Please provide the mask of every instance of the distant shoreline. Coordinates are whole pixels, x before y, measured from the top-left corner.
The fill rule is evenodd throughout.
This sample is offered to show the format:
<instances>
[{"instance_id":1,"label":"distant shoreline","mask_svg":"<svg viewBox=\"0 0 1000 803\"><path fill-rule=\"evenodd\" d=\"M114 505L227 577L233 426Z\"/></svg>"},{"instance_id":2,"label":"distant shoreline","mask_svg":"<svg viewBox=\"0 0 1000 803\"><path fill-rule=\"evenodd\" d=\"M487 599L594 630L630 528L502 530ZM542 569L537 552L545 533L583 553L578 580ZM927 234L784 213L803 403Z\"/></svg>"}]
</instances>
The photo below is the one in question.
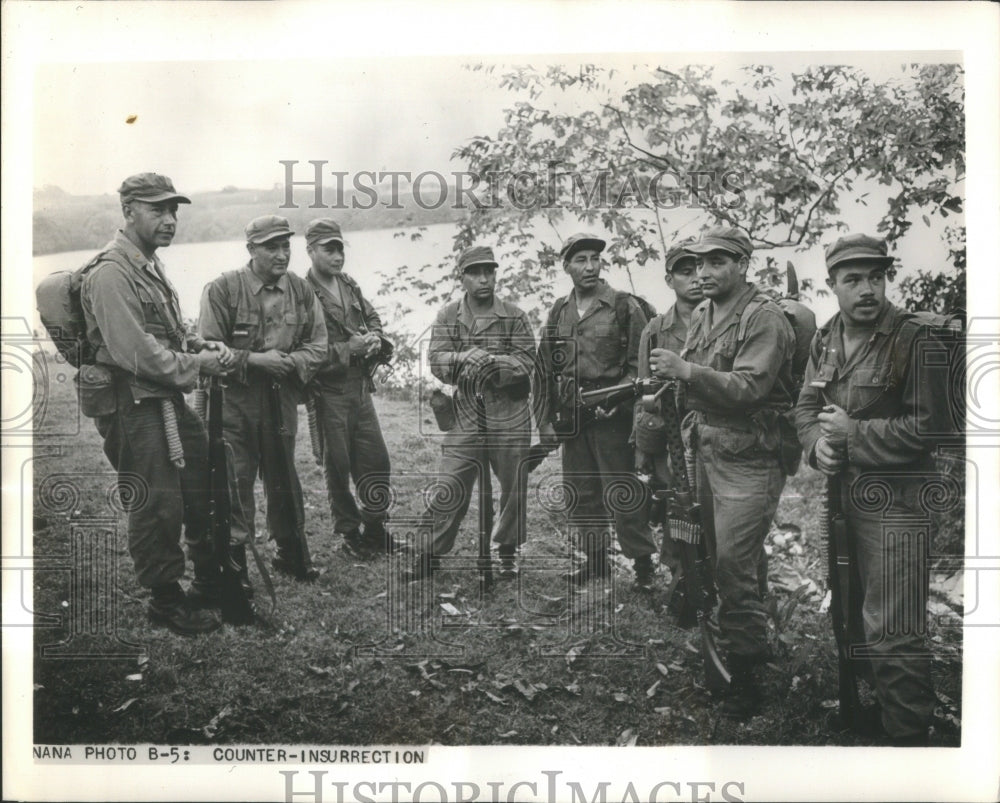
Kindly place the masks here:
<instances>
[{"instance_id":1,"label":"distant shoreline","mask_svg":"<svg viewBox=\"0 0 1000 803\"><path fill-rule=\"evenodd\" d=\"M411 196L401 195L397 199L402 208L350 208L355 196L349 193L344 194L345 208L310 209L313 192L296 193L297 209L280 208L285 200L284 187L276 186L270 189L245 189L228 187L219 191L189 194L193 204L181 206L176 243L212 242L241 239L246 222L260 215L277 214L287 217L294 231L302 232L310 220L321 216L332 217L348 230L402 229L457 221L463 212L445 206L430 210L414 202ZM117 194L90 196L71 195L55 186L34 191L32 256L100 248L121 224L120 203Z\"/></svg>"}]
</instances>

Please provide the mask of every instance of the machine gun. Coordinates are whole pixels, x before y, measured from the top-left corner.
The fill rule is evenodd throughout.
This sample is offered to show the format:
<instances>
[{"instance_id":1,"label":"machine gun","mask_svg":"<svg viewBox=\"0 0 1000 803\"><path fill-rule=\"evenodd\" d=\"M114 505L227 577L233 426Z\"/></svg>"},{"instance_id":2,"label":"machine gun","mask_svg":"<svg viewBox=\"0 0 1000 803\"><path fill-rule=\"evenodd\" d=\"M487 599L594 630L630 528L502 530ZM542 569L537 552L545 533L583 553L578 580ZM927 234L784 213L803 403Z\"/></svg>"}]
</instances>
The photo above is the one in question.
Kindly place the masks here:
<instances>
[{"instance_id":1,"label":"machine gun","mask_svg":"<svg viewBox=\"0 0 1000 803\"><path fill-rule=\"evenodd\" d=\"M700 630L706 685L712 691L724 691L731 683L731 677L720 656L711 619L716 599L712 568L702 534L701 509L694 496L694 466L693 455L686 453L681 434L680 415L678 411L677 394L680 387L675 381L661 384L656 393L643 398L642 404L647 412L658 414L664 420L670 469L669 482L649 480L653 498L662 513L664 545L668 537L677 545L680 554L681 582L674 584L674 594L683 588L684 604L680 607L692 612Z\"/></svg>"}]
</instances>

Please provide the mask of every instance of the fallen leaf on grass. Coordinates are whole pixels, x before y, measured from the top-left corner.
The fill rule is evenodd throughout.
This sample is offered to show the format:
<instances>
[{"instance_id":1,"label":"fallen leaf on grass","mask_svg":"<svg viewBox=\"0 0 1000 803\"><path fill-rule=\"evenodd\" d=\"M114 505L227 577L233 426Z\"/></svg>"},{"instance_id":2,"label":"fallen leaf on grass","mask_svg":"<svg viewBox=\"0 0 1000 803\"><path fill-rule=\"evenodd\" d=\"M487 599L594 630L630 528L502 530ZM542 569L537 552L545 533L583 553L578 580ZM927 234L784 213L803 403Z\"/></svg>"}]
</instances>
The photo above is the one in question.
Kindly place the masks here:
<instances>
[{"instance_id":1,"label":"fallen leaf on grass","mask_svg":"<svg viewBox=\"0 0 1000 803\"><path fill-rule=\"evenodd\" d=\"M663 715L670 715L672 708L664 706L665 707L655 707L654 710L655 713Z\"/></svg>"},{"instance_id":2,"label":"fallen leaf on grass","mask_svg":"<svg viewBox=\"0 0 1000 803\"><path fill-rule=\"evenodd\" d=\"M504 733L499 734L499 738L509 738L517 735L519 733L515 730L511 730Z\"/></svg>"},{"instance_id":3,"label":"fallen leaf on grass","mask_svg":"<svg viewBox=\"0 0 1000 803\"><path fill-rule=\"evenodd\" d=\"M538 691L537 687L530 683L526 683L519 679L514 682L515 687L530 703L536 695Z\"/></svg>"},{"instance_id":4,"label":"fallen leaf on grass","mask_svg":"<svg viewBox=\"0 0 1000 803\"><path fill-rule=\"evenodd\" d=\"M616 746L635 746L639 736L633 732L632 729L627 729L622 732L616 741Z\"/></svg>"},{"instance_id":5,"label":"fallen leaf on grass","mask_svg":"<svg viewBox=\"0 0 1000 803\"><path fill-rule=\"evenodd\" d=\"M420 696L421 696L421 692L418 690L412 690L407 693L412 696L416 698Z\"/></svg>"},{"instance_id":6,"label":"fallen leaf on grass","mask_svg":"<svg viewBox=\"0 0 1000 803\"><path fill-rule=\"evenodd\" d=\"M307 668L314 674L318 676L332 676L334 670L330 667L321 667L313 665L308 665Z\"/></svg>"},{"instance_id":7,"label":"fallen leaf on grass","mask_svg":"<svg viewBox=\"0 0 1000 803\"><path fill-rule=\"evenodd\" d=\"M482 690L485 695L491 700L497 703L506 706L510 704L507 701L500 697L486 690Z\"/></svg>"},{"instance_id":8,"label":"fallen leaf on grass","mask_svg":"<svg viewBox=\"0 0 1000 803\"><path fill-rule=\"evenodd\" d=\"M650 686L646 691L647 698L652 698L655 694L658 687L662 681L658 680Z\"/></svg>"},{"instance_id":9,"label":"fallen leaf on grass","mask_svg":"<svg viewBox=\"0 0 1000 803\"><path fill-rule=\"evenodd\" d=\"M125 679L127 681L142 681L143 677L142 673L131 674L126 676Z\"/></svg>"},{"instance_id":10,"label":"fallen leaf on grass","mask_svg":"<svg viewBox=\"0 0 1000 803\"><path fill-rule=\"evenodd\" d=\"M630 701L630 698L628 694L620 692L613 693L613 699L617 702L622 703L626 703Z\"/></svg>"},{"instance_id":11,"label":"fallen leaf on grass","mask_svg":"<svg viewBox=\"0 0 1000 803\"><path fill-rule=\"evenodd\" d=\"M210 722L201 729L205 736L209 738L213 738L217 734L221 721L231 713L231 706L224 706L210 721Z\"/></svg>"},{"instance_id":12,"label":"fallen leaf on grass","mask_svg":"<svg viewBox=\"0 0 1000 803\"><path fill-rule=\"evenodd\" d=\"M570 693L576 695L580 695L581 693L580 687L578 683L574 681L573 683L568 685L563 688Z\"/></svg>"},{"instance_id":13,"label":"fallen leaf on grass","mask_svg":"<svg viewBox=\"0 0 1000 803\"><path fill-rule=\"evenodd\" d=\"M41 690L45 688L44 685L35 683L37 684L33 684L33 690L36 691Z\"/></svg>"},{"instance_id":14,"label":"fallen leaf on grass","mask_svg":"<svg viewBox=\"0 0 1000 803\"><path fill-rule=\"evenodd\" d=\"M451 616L462 616L461 611L451 604L446 602L440 604L441 609L447 614Z\"/></svg>"},{"instance_id":15,"label":"fallen leaf on grass","mask_svg":"<svg viewBox=\"0 0 1000 803\"><path fill-rule=\"evenodd\" d=\"M668 666L670 670L677 672L683 672L685 667L676 662L671 662Z\"/></svg>"},{"instance_id":16,"label":"fallen leaf on grass","mask_svg":"<svg viewBox=\"0 0 1000 803\"><path fill-rule=\"evenodd\" d=\"M142 655L138 657L137 662L138 667L143 668L149 661L148 655Z\"/></svg>"},{"instance_id":17,"label":"fallen leaf on grass","mask_svg":"<svg viewBox=\"0 0 1000 803\"><path fill-rule=\"evenodd\" d=\"M138 698L130 698L120 705L112 710L113 713L125 711L126 709L138 700Z\"/></svg>"},{"instance_id":18,"label":"fallen leaf on grass","mask_svg":"<svg viewBox=\"0 0 1000 803\"><path fill-rule=\"evenodd\" d=\"M831 699L829 700L825 700L820 703L821 708L829 710L838 708L839 704L838 700Z\"/></svg>"},{"instance_id":19,"label":"fallen leaf on grass","mask_svg":"<svg viewBox=\"0 0 1000 803\"><path fill-rule=\"evenodd\" d=\"M668 675L668 668L661 663L658 663L655 665L658 672L665 677Z\"/></svg>"}]
</instances>

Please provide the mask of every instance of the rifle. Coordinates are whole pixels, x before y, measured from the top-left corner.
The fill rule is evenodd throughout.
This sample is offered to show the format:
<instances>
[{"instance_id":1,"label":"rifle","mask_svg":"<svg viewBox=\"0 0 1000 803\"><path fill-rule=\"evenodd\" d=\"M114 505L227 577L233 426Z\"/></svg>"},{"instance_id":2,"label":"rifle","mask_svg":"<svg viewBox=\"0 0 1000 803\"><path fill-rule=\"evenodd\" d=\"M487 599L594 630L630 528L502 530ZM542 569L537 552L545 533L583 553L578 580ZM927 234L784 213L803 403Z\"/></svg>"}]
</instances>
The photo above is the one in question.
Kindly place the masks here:
<instances>
[{"instance_id":1,"label":"rifle","mask_svg":"<svg viewBox=\"0 0 1000 803\"><path fill-rule=\"evenodd\" d=\"M845 728L856 728L860 726L861 708L858 695L857 681L850 653L850 640L849 625L851 618L851 601L856 598L857 593L846 522L841 505L841 480L839 476L827 477L826 492L821 502L820 521L822 543L826 546L831 598L830 608L838 656L838 693L840 721Z\"/></svg>"},{"instance_id":2,"label":"rifle","mask_svg":"<svg viewBox=\"0 0 1000 803\"><path fill-rule=\"evenodd\" d=\"M677 401L678 383L665 383L654 396L645 398L642 403L648 408L657 407L666 424L667 445L671 468L671 487L652 488L653 499L662 502L664 539L671 538L679 546L685 601L694 611L700 630L706 685L711 691L720 691L729 687L731 677L720 657L710 617L714 604L714 596L711 564L702 535L701 520L701 506L694 499L694 479L693 462L684 451Z\"/></svg>"},{"instance_id":3,"label":"rifle","mask_svg":"<svg viewBox=\"0 0 1000 803\"><path fill-rule=\"evenodd\" d=\"M482 393L478 392L475 395L477 429L481 458L480 464L481 468L479 487L479 516L478 565L481 590L490 591L494 584L490 545L494 519L492 484L488 447L488 432L485 403Z\"/></svg>"},{"instance_id":4,"label":"rifle","mask_svg":"<svg viewBox=\"0 0 1000 803\"><path fill-rule=\"evenodd\" d=\"M296 478L293 456L288 454L284 438L289 434L283 420L282 407L280 394L281 384L275 380L270 386L268 398L271 418L275 423L275 437L276 443L273 490L274 499L268 499L269 504L277 503L292 522L295 533L294 553L292 557L298 579L308 579L311 562L305 531L304 515L294 497Z\"/></svg>"},{"instance_id":5,"label":"rifle","mask_svg":"<svg viewBox=\"0 0 1000 803\"><path fill-rule=\"evenodd\" d=\"M222 410L223 406L223 391L218 377L212 376L208 401L209 521L214 553L218 564L221 589L221 613L223 621L232 624L251 624L254 620L254 611L241 582L240 571L231 554L230 547L232 502L231 498L229 469L223 432Z\"/></svg>"}]
</instances>

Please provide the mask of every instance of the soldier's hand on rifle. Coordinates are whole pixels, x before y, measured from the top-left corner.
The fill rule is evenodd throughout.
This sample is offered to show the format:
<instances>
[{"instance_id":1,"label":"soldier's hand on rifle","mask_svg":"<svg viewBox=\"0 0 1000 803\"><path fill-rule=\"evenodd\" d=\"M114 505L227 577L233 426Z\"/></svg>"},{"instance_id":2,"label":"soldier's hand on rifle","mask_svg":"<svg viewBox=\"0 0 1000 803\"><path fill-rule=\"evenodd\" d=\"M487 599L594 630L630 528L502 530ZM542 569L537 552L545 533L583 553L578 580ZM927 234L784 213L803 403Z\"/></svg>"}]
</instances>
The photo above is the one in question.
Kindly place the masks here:
<instances>
[{"instance_id":1,"label":"soldier's hand on rifle","mask_svg":"<svg viewBox=\"0 0 1000 803\"><path fill-rule=\"evenodd\" d=\"M821 433L833 446L846 449L848 432L849 418L844 409L836 405L831 404L824 407L818 416L821 427Z\"/></svg>"},{"instance_id":2,"label":"soldier's hand on rifle","mask_svg":"<svg viewBox=\"0 0 1000 803\"><path fill-rule=\"evenodd\" d=\"M236 356L232 350L224 343L220 341L206 341L202 350L217 352L218 362L224 368L228 369L233 367L236 361Z\"/></svg>"},{"instance_id":3,"label":"soldier's hand on rifle","mask_svg":"<svg viewBox=\"0 0 1000 803\"><path fill-rule=\"evenodd\" d=\"M270 376L278 378L284 377L295 371L295 363L289 356L278 350L272 349L265 352L251 353L248 359L248 366L262 370Z\"/></svg>"},{"instance_id":4,"label":"soldier's hand on rifle","mask_svg":"<svg viewBox=\"0 0 1000 803\"><path fill-rule=\"evenodd\" d=\"M228 366L222 365L219 352L212 350L206 348L195 355L199 369L199 373L212 376L224 375L228 370Z\"/></svg>"},{"instance_id":5,"label":"soldier's hand on rifle","mask_svg":"<svg viewBox=\"0 0 1000 803\"><path fill-rule=\"evenodd\" d=\"M845 458L843 452L832 444L826 437L821 437L817 442L815 448L816 464L820 471L829 476L835 476L842 470L845 464Z\"/></svg>"},{"instance_id":6,"label":"soldier's hand on rifle","mask_svg":"<svg viewBox=\"0 0 1000 803\"><path fill-rule=\"evenodd\" d=\"M482 371L493 363L493 356L487 351L478 347L474 347L460 354L461 362L460 378L464 381L474 381Z\"/></svg>"},{"instance_id":7,"label":"soldier's hand on rifle","mask_svg":"<svg viewBox=\"0 0 1000 803\"><path fill-rule=\"evenodd\" d=\"M366 359L374 357L381 351L381 339L377 333L373 332L368 332L364 334L367 345L367 349L364 355Z\"/></svg>"},{"instance_id":8,"label":"soldier's hand on rifle","mask_svg":"<svg viewBox=\"0 0 1000 803\"><path fill-rule=\"evenodd\" d=\"M691 366L677 354L669 350L657 347L650 352L650 368L653 375L660 379L680 379L686 381L690 378Z\"/></svg>"},{"instance_id":9,"label":"soldier's hand on rifle","mask_svg":"<svg viewBox=\"0 0 1000 803\"><path fill-rule=\"evenodd\" d=\"M370 338L373 333L366 333L364 334L352 334L348 341L349 352L351 357L368 357L371 349L371 342Z\"/></svg>"}]
</instances>

